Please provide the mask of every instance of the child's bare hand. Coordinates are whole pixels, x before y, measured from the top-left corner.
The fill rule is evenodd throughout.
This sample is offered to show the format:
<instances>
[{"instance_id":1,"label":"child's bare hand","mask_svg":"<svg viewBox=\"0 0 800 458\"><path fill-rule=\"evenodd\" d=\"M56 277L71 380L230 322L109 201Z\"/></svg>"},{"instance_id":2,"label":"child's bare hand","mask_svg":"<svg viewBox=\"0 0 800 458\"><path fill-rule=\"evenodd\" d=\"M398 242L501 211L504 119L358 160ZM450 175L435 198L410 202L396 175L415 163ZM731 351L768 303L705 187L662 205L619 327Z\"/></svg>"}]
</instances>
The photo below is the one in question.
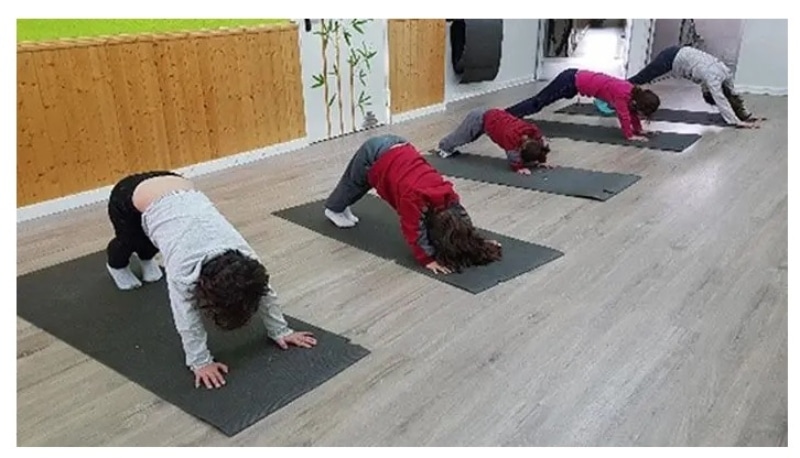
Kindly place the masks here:
<instances>
[{"instance_id":1,"label":"child's bare hand","mask_svg":"<svg viewBox=\"0 0 800 458\"><path fill-rule=\"evenodd\" d=\"M522 168L518 170L517 169L517 173L523 175L531 175L531 170L527 168Z\"/></svg>"},{"instance_id":2,"label":"child's bare hand","mask_svg":"<svg viewBox=\"0 0 800 458\"><path fill-rule=\"evenodd\" d=\"M277 339L276 342L281 349L286 350L291 345L303 348L311 348L317 344L317 341L311 332L295 332L282 338Z\"/></svg>"},{"instance_id":3,"label":"child's bare hand","mask_svg":"<svg viewBox=\"0 0 800 458\"><path fill-rule=\"evenodd\" d=\"M754 122L741 122L735 125L738 128L760 128L760 125L759 125Z\"/></svg>"},{"instance_id":4,"label":"child's bare hand","mask_svg":"<svg viewBox=\"0 0 800 458\"><path fill-rule=\"evenodd\" d=\"M214 362L199 368L193 371L195 375L195 387L199 388L202 383L207 389L220 388L226 384L223 374L228 374L228 367L224 364L218 362Z\"/></svg>"},{"instance_id":5,"label":"child's bare hand","mask_svg":"<svg viewBox=\"0 0 800 458\"><path fill-rule=\"evenodd\" d=\"M487 240L486 242L493 245L500 247L502 246L501 243L495 240Z\"/></svg>"},{"instance_id":6,"label":"child's bare hand","mask_svg":"<svg viewBox=\"0 0 800 458\"><path fill-rule=\"evenodd\" d=\"M541 169L552 169L555 167L546 163L537 163L536 166L536 168Z\"/></svg>"},{"instance_id":7,"label":"child's bare hand","mask_svg":"<svg viewBox=\"0 0 800 458\"><path fill-rule=\"evenodd\" d=\"M436 274L448 274L452 273L452 271L446 267L442 266L438 262L434 261L425 266L426 268L430 270Z\"/></svg>"},{"instance_id":8,"label":"child's bare hand","mask_svg":"<svg viewBox=\"0 0 800 458\"><path fill-rule=\"evenodd\" d=\"M650 140L647 137L639 135L635 136L632 136L630 140L638 142L646 142Z\"/></svg>"}]
</instances>

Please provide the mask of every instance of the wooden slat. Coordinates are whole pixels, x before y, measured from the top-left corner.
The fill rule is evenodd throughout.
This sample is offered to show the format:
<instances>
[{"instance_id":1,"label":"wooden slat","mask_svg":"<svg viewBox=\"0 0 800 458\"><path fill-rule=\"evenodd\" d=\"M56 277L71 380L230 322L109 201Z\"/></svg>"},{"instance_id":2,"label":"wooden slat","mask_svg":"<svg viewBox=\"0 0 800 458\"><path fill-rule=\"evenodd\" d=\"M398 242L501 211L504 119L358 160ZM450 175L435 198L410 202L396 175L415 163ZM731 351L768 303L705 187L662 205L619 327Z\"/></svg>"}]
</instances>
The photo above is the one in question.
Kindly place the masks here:
<instances>
[{"instance_id":1,"label":"wooden slat","mask_svg":"<svg viewBox=\"0 0 800 458\"><path fill-rule=\"evenodd\" d=\"M111 37L18 46L18 206L23 206L112 184L124 175L144 170L173 169L296 139L305 135L305 121L300 66L298 31L296 25L251 28L203 33L164 34L139 37Z\"/></svg>"},{"instance_id":2,"label":"wooden slat","mask_svg":"<svg viewBox=\"0 0 800 458\"><path fill-rule=\"evenodd\" d=\"M445 20L389 20L389 37L391 112L397 114L444 102L445 72L444 64L445 54Z\"/></svg>"}]
</instances>

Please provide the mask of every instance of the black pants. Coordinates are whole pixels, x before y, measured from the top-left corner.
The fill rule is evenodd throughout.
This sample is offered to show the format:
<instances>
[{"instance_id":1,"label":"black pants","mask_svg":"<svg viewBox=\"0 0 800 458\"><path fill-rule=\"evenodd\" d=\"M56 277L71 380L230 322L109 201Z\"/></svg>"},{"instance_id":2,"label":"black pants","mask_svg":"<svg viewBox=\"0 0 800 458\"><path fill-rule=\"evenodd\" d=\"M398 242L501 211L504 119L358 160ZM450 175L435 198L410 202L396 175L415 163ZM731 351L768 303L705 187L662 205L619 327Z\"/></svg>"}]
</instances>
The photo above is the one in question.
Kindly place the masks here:
<instances>
[{"instance_id":1,"label":"black pants","mask_svg":"<svg viewBox=\"0 0 800 458\"><path fill-rule=\"evenodd\" d=\"M549 84L533 97L524 100L504 110L519 118L523 118L539 112L545 107L562 99L570 99L574 97L578 94L577 87L575 81L577 70L573 68L565 70L558 74Z\"/></svg>"},{"instance_id":2,"label":"black pants","mask_svg":"<svg viewBox=\"0 0 800 458\"><path fill-rule=\"evenodd\" d=\"M680 50L682 46L673 46L667 48L659 53L647 66L635 75L627 80L634 85L642 85L647 84L668 73L672 70L674 60L677 54Z\"/></svg>"},{"instance_id":3,"label":"black pants","mask_svg":"<svg viewBox=\"0 0 800 458\"><path fill-rule=\"evenodd\" d=\"M116 235L109 243L107 247L108 264L111 268L118 269L127 267L132 254L136 253L140 260L151 260L159 251L146 235L142 227L142 213L133 204L133 194L136 187L145 180L159 176L178 176L177 174L167 171L153 171L127 176L114 186L111 192L108 205L108 214Z\"/></svg>"}]
</instances>

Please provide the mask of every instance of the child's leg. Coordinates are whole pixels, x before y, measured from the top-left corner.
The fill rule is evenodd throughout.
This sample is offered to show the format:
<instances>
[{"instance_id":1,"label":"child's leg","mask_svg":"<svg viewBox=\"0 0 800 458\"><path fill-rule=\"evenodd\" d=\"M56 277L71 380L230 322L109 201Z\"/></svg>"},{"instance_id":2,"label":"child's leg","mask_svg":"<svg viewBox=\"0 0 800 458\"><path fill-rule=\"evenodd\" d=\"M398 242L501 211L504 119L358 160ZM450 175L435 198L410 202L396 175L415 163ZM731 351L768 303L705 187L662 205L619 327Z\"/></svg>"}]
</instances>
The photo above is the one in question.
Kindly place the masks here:
<instances>
[{"instance_id":1,"label":"child's leg","mask_svg":"<svg viewBox=\"0 0 800 458\"><path fill-rule=\"evenodd\" d=\"M107 245L107 269L118 288L122 290L129 290L142 286L140 281L129 268L130 258L134 251L134 238L131 234L134 230L131 223L130 212L124 202L124 193L116 192L119 188L115 187L111 194L108 207L108 214L115 232L115 236Z\"/></svg>"},{"instance_id":2,"label":"child's leg","mask_svg":"<svg viewBox=\"0 0 800 458\"><path fill-rule=\"evenodd\" d=\"M161 279L163 275L161 268L154 259L159 250L153 244L142 230L141 236L134 245L134 250L138 257L142 268L142 279L146 282L155 282Z\"/></svg>"},{"instance_id":3,"label":"child's leg","mask_svg":"<svg viewBox=\"0 0 800 458\"><path fill-rule=\"evenodd\" d=\"M635 75L627 80L634 85L640 85L647 84L668 73L672 70L672 65L676 55L680 49L680 46L672 46L662 51L643 69Z\"/></svg>"},{"instance_id":4,"label":"child's leg","mask_svg":"<svg viewBox=\"0 0 800 458\"><path fill-rule=\"evenodd\" d=\"M452 132L441 140L438 145L439 150L447 155L451 155L455 153L455 149L466 144L476 141L484 132L483 127L483 117L488 109L484 108L478 108L470 111L460 125Z\"/></svg>"},{"instance_id":5,"label":"child's leg","mask_svg":"<svg viewBox=\"0 0 800 458\"><path fill-rule=\"evenodd\" d=\"M107 247L107 268L114 281L119 288L125 290L141 287L141 281L134 275L129 266L131 256L135 251L142 262L143 276L146 281L154 281L161 277L160 268L156 265L157 275L154 271L152 259L158 251L149 240L144 232L141 222L142 215L133 205L132 199L134 190L138 184L150 177L168 174L170 172L151 172L129 176L125 178L115 185L111 192L108 205L108 214L116 235L109 243Z\"/></svg>"},{"instance_id":6,"label":"child's leg","mask_svg":"<svg viewBox=\"0 0 800 458\"><path fill-rule=\"evenodd\" d=\"M553 79L549 84L533 97L524 100L506 109L507 112L519 118L523 118L537 113L547 106L561 99L569 99L577 95L577 90L575 82L576 69L569 69L562 72Z\"/></svg>"},{"instance_id":7,"label":"child's leg","mask_svg":"<svg viewBox=\"0 0 800 458\"><path fill-rule=\"evenodd\" d=\"M327 199L325 205L325 215L335 224L339 227L352 227L359 221L350 211L349 207L355 203L368 193L371 187L368 181L368 171L380 155L393 145L406 142L402 138L395 136L382 136L369 139L359 148L349 162L339 182Z\"/></svg>"}]
</instances>

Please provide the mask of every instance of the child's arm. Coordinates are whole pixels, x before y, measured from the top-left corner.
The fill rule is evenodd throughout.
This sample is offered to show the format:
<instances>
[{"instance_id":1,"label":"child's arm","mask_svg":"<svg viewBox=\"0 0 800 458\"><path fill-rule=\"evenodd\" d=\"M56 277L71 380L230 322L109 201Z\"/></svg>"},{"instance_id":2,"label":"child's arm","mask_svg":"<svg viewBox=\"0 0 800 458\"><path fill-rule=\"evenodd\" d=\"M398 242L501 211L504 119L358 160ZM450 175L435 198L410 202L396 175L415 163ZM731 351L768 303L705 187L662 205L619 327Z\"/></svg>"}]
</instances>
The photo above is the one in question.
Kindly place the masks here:
<instances>
[{"instance_id":1,"label":"child's arm","mask_svg":"<svg viewBox=\"0 0 800 458\"><path fill-rule=\"evenodd\" d=\"M411 199L404 199L399 202L398 211L400 217L401 229L404 238L411 249L414 257L421 265L427 266L435 261L433 257L434 253L434 249L428 238L423 209L419 208Z\"/></svg>"},{"instance_id":2,"label":"child's arm","mask_svg":"<svg viewBox=\"0 0 800 458\"><path fill-rule=\"evenodd\" d=\"M185 356L185 363L192 371L196 371L215 362L207 346L207 334L204 328L199 311L193 307L189 291L172 281L168 281L168 292L172 310L174 323L181 339Z\"/></svg>"},{"instance_id":3,"label":"child's arm","mask_svg":"<svg viewBox=\"0 0 800 458\"><path fill-rule=\"evenodd\" d=\"M707 81L707 85L709 92L713 99L718 109L720 114L728 125L738 125L743 124L736 115L730 103L724 93L722 86L722 81L716 80L711 81Z\"/></svg>"},{"instance_id":4,"label":"child's arm","mask_svg":"<svg viewBox=\"0 0 800 458\"><path fill-rule=\"evenodd\" d=\"M515 172L519 172L519 171L527 168L523 162L521 157L521 153L517 150L507 150L505 152L510 168Z\"/></svg>"},{"instance_id":5,"label":"child's arm","mask_svg":"<svg viewBox=\"0 0 800 458\"><path fill-rule=\"evenodd\" d=\"M629 99L620 97L614 100L613 106L616 112L624 136L626 140L631 140L634 136L634 127L629 105Z\"/></svg>"},{"instance_id":6,"label":"child's arm","mask_svg":"<svg viewBox=\"0 0 800 458\"><path fill-rule=\"evenodd\" d=\"M277 294L269 285L268 287L268 293L262 300L258 312L267 331L268 337L275 341L282 349L287 349L290 344L299 347L310 348L318 343L311 332L296 332L289 327L280 307Z\"/></svg>"}]
</instances>

